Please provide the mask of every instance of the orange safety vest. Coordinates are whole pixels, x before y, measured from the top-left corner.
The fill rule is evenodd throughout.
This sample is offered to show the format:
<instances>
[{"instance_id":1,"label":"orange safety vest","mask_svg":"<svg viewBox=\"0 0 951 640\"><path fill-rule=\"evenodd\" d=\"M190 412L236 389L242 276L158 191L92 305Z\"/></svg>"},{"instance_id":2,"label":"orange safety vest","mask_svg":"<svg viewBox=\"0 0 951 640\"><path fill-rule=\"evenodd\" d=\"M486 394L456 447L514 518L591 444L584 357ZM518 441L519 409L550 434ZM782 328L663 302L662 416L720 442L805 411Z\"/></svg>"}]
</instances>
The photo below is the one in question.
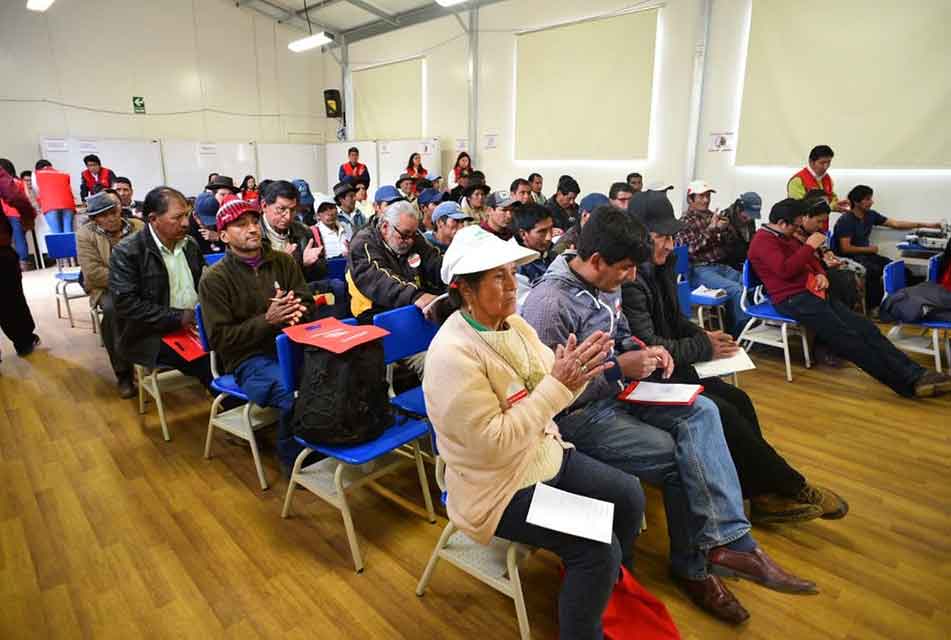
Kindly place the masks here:
<instances>
[{"instance_id":1,"label":"orange safety vest","mask_svg":"<svg viewBox=\"0 0 951 640\"><path fill-rule=\"evenodd\" d=\"M19 211L5 200L0 200L0 205L4 214L8 217L19 218L21 217ZM16 189L26 196L26 191L24 182L16 177L12 179Z\"/></svg>"},{"instance_id":2,"label":"orange safety vest","mask_svg":"<svg viewBox=\"0 0 951 640\"><path fill-rule=\"evenodd\" d=\"M357 163L356 168L349 162L342 164L342 168L345 174L349 177L358 177L363 175L367 170L366 166L362 163Z\"/></svg>"},{"instance_id":3,"label":"orange safety vest","mask_svg":"<svg viewBox=\"0 0 951 640\"><path fill-rule=\"evenodd\" d=\"M833 185L832 180L828 173L821 178L821 186L807 166L803 168L793 176L793 178L800 177L807 192L813 190L821 188L826 194L830 205L834 207L835 203L832 201L833 195ZM823 232L828 230L829 225L828 220L820 227Z\"/></svg>"},{"instance_id":4,"label":"orange safety vest","mask_svg":"<svg viewBox=\"0 0 951 640\"><path fill-rule=\"evenodd\" d=\"M70 178L69 174L48 168L34 172L39 191L38 197L41 210L44 214L49 211L64 209L75 210L75 202L71 188Z\"/></svg>"},{"instance_id":5,"label":"orange safety vest","mask_svg":"<svg viewBox=\"0 0 951 640\"><path fill-rule=\"evenodd\" d=\"M109 177L111 171L105 167L101 167L98 177L94 177L91 172L87 169L82 172L81 177L88 191L92 194L95 190L98 183L100 185L104 188L111 188L112 186Z\"/></svg>"}]
</instances>

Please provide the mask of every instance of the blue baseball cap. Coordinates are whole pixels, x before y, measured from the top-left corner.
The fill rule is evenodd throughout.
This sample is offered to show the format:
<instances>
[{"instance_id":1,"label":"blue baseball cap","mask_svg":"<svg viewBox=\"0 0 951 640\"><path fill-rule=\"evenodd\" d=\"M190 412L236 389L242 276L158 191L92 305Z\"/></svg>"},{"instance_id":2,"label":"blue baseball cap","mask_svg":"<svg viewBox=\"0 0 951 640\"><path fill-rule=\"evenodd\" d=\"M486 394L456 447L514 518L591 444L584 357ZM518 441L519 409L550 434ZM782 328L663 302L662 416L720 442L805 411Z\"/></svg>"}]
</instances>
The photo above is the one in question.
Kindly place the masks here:
<instances>
[{"instance_id":1,"label":"blue baseball cap","mask_svg":"<svg viewBox=\"0 0 951 640\"><path fill-rule=\"evenodd\" d=\"M195 212L202 224L212 227L216 225L219 204L213 193L206 192L199 195L196 199L194 207Z\"/></svg>"},{"instance_id":2,"label":"blue baseball cap","mask_svg":"<svg viewBox=\"0 0 951 640\"><path fill-rule=\"evenodd\" d=\"M405 199L394 186L389 185L385 185L378 188L373 199L375 203L381 203L390 204L397 201Z\"/></svg>"},{"instance_id":3,"label":"blue baseball cap","mask_svg":"<svg viewBox=\"0 0 951 640\"><path fill-rule=\"evenodd\" d=\"M744 212L752 219L759 219L761 216L762 200L758 193L752 192L747 192L740 195L739 198L742 203Z\"/></svg>"},{"instance_id":4,"label":"blue baseball cap","mask_svg":"<svg viewBox=\"0 0 951 640\"><path fill-rule=\"evenodd\" d=\"M309 185L304 179L296 179L292 181L293 186L297 189L299 194L298 201L299 204L305 206L312 206L314 203L314 198Z\"/></svg>"},{"instance_id":5,"label":"blue baseball cap","mask_svg":"<svg viewBox=\"0 0 951 640\"><path fill-rule=\"evenodd\" d=\"M599 193L590 193L581 200L579 207L581 211L593 212L598 206L610 204L610 200L605 194Z\"/></svg>"},{"instance_id":6,"label":"blue baseball cap","mask_svg":"<svg viewBox=\"0 0 951 640\"><path fill-rule=\"evenodd\" d=\"M420 205L425 205L433 203L439 203L442 198L442 192L432 188L426 188L418 196L417 200Z\"/></svg>"},{"instance_id":7,"label":"blue baseball cap","mask_svg":"<svg viewBox=\"0 0 951 640\"><path fill-rule=\"evenodd\" d=\"M446 217L457 220L472 220L471 216L461 209L458 203L450 201L446 201L436 207L432 214L431 219L434 226L439 219Z\"/></svg>"}]
</instances>

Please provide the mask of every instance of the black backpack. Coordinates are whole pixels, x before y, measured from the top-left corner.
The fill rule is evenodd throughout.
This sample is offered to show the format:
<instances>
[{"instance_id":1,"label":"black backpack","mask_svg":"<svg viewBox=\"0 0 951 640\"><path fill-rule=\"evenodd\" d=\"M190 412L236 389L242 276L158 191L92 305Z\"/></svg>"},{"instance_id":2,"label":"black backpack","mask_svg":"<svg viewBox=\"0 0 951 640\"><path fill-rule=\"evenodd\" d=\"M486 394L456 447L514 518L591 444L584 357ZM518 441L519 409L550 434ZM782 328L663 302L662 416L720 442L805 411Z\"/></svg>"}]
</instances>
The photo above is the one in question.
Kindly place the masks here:
<instances>
[{"instance_id":1,"label":"black backpack","mask_svg":"<svg viewBox=\"0 0 951 640\"><path fill-rule=\"evenodd\" d=\"M388 385L385 379L384 353L381 339L351 349L343 354L337 354L315 347L305 347L299 393L295 403L292 427L294 435L314 444L341 446L352 446L376 439L394 422L388 395Z\"/></svg>"}]
</instances>

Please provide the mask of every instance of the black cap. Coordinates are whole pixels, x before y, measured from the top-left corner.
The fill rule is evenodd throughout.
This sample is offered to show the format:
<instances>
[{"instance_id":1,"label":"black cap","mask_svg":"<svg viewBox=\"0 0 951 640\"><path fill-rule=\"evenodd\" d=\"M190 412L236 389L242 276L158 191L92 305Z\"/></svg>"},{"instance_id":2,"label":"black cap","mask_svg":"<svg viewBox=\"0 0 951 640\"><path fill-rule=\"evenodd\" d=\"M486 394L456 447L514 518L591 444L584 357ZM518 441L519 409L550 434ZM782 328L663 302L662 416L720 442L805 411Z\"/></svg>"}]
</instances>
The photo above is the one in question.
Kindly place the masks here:
<instances>
[{"instance_id":1,"label":"black cap","mask_svg":"<svg viewBox=\"0 0 951 640\"><path fill-rule=\"evenodd\" d=\"M787 198L774 204L770 210L769 221L774 224L784 220L789 224L795 224L797 218L803 215L805 209L805 205L804 201L791 198Z\"/></svg>"},{"instance_id":2,"label":"black cap","mask_svg":"<svg viewBox=\"0 0 951 640\"><path fill-rule=\"evenodd\" d=\"M333 189L333 197L337 201L348 193L354 192L357 190L349 180L345 180L336 184Z\"/></svg>"},{"instance_id":3,"label":"black cap","mask_svg":"<svg viewBox=\"0 0 951 640\"><path fill-rule=\"evenodd\" d=\"M666 191L645 191L635 193L628 204L628 213L641 222L649 231L665 236L674 236L683 228L684 223L675 217L672 205L666 195Z\"/></svg>"}]
</instances>

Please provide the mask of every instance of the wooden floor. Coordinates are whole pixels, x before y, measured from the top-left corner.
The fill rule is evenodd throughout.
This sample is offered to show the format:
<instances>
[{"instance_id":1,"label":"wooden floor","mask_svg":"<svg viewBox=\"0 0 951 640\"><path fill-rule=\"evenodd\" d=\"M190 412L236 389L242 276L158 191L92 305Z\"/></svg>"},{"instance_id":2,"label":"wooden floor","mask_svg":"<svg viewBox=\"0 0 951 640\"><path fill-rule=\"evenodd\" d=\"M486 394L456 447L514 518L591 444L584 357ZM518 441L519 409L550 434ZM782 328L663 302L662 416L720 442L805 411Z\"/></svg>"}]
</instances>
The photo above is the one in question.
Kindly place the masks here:
<instances>
[{"instance_id":1,"label":"wooden floor","mask_svg":"<svg viewBox=\"0 0 951 640\"><path fill-rule=\"evenodd\" d=\"M0 638L86 637L157 638L516 638L517 626L511 601L444 562L438 566L426 597L416 598L413 590L445 520L434 526L367 488L353 496L354 516L367 567L362 575L354 574L339 512L299 491L292 519L279 518L284 489L269 449L265 453L272 489L259 490L248 451L217 438L211 461L201 457L209 400L197 391L181 391L168 400L172 442L163 442L154 409L140 419L134 401L118 400L106 356L91 332L85 300L76 301L77 328L55 318L50 271L26 275L27 292L45 345L27 359L19 359L3 338L0 384ZM852 505L846 520L756 529L753 534L777 561L820 585L821 594L809 597L781 595L741 581L728 583L753 616L741 631L718 622L693 607L666 579L666 527L659 493L649 489L648 530L638 542L637 576L666 603L685 638L912 639L951 638L951 398L915 402L899 398L857 370L805 369L798 363L793 384L784 382L780 352L762 348L753 355L760 369L741 376L741 385L753 396L770 441L812 481L838 490ZM541 553L524 565L523 578L535 639L556 637L555 602L559 582L557 559ZM422 504L413 469L382 482L413 503Z\"/></svg>"}]
</instances>

